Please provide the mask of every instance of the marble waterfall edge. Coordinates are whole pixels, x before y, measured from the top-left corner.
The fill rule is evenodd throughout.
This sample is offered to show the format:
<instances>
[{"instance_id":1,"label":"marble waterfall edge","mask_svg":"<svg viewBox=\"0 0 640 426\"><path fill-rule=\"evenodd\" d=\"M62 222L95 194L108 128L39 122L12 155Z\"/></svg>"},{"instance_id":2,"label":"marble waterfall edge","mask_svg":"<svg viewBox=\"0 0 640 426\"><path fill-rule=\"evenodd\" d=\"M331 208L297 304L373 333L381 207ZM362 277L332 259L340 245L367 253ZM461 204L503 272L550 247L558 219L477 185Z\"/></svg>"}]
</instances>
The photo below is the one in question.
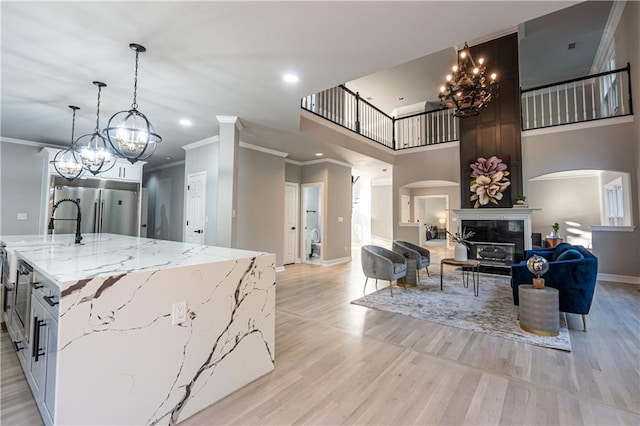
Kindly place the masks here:
<instances>
[{"instance_id":1,"label":"marble waterfall edge","mask_svg":"<svg viewBox=\"0 0 640 426\"><path fill-rule=\"evenodd\" d=\"M61 283L56 424L175 424L274 369L275 319L275 254L264 254L253 257L196 265L125 273L106 277L96 277ZM187 321L178 325L172 325L172 304L186 300L188 312Z\"/></svg>"}]
</instances>

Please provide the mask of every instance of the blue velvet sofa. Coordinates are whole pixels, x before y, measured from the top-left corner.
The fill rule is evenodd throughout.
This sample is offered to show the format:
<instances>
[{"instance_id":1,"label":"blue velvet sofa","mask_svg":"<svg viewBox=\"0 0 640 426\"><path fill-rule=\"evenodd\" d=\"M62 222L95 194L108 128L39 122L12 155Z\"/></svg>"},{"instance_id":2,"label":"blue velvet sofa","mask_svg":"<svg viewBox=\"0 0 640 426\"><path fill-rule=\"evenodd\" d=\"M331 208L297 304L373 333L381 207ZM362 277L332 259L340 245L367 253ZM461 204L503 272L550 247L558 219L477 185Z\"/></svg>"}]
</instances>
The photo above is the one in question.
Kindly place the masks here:
<instances>
[{"instance_id":1,"label":"blue velvet sofa","mask_svg":"<svg viewBox=\"0 0 640 426\"><path fill-rule=\"evenodd\" d=\"M559 311L582 315L584 330L586 332L586 316L589 312L595 290L598 265L598 260L593 254L582 246L562 243L554 248L530 250L525 251L524 261L511 265L511 282L514 304L519 305L518 286L522 284L531 284L534 276L527 268L526 261L535 254L543 257L549 261L549 271L543 275L545 286L556 288L559 292Z\"/></svg>"}]
</instances>

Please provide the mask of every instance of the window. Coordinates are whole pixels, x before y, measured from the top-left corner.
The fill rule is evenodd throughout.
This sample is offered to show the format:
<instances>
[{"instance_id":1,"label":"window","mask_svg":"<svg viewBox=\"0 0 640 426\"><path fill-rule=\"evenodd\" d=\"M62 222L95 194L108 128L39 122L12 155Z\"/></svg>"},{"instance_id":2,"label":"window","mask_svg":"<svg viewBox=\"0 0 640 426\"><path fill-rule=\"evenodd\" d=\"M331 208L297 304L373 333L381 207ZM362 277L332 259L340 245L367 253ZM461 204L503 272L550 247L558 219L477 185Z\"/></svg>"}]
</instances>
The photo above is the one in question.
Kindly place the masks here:
<instances>
[{"instance_id":1,"label":"window","mask_svg":"<svg viewBox=\"0 0 640 426\"><path fill-rule=\"evenodd\" d=\"M610 117L616 115L619 110L619 98L618 94L619 88L618 89L619 83L616 74L610 74L603 77L603 89L602 87L603 95L603 117ZM615 70L616 61L615 54L615 50L612 44L608 58L609 58L607 62L605 62L603 71L610 71Z\"/></svg>"},{"instance_id":2,"label":"window","mask_svg":"<svg viewBox=\"0 0 640 426\"><path fill-rule=\"evenodd\" d=\"M607 225L612 226L625 226L624 193L622 179L620 176L604 186L605 194L605 208Z\"/></svg>"}]
</instances>

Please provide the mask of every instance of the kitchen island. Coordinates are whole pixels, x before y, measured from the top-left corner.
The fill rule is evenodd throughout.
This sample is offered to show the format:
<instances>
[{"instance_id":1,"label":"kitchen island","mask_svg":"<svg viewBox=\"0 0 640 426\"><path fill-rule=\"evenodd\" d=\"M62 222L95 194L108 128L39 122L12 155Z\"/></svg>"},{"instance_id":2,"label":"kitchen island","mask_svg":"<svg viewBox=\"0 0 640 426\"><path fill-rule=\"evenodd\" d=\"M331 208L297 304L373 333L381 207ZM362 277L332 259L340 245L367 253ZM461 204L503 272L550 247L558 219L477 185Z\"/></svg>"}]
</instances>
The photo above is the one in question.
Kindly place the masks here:
<instances>
[{"instance_id":1,"label":"kitchen island","mask_svg":"<svg viewBox=\"0 0 640 426\"><path fill-rule=\"evenodd\" d=\"M4 244L23 243L14 249L14 256L33 268L30 322L26 327L21 361L45 423L64 424L175 424L272 370L274 366L275 304L275 255L249 251L107 234L86 234L81 245L73 244L74 235L0 237Z\"/></svg>"}]
</instances>

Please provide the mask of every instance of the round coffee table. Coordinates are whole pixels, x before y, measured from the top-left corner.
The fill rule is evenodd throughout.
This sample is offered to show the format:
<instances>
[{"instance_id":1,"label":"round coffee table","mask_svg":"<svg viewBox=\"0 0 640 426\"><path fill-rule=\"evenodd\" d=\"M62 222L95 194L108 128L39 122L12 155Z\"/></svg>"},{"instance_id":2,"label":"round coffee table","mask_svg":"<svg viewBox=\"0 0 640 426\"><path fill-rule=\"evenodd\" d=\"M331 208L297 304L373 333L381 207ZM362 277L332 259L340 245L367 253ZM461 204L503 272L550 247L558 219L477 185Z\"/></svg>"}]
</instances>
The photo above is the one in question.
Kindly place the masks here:
<instances>
[{"instance_id":1,"label":"round coffee table","mask_svg":"<svg viewBox=\"0 0 640 426\"><path fill-rule=\"evenodd\" d=\"M460 261L453 258L445 258L440 260L441 268L441 281L440 279L441 292L443 289L443 265L446 264L454 266L458 266L462 268L462 279L464 288L468 288L469 282L469 276L471 273L473 284L474 296L478 297L479 291L479 272L480 261L476 260L472 260Z\"/></svg>"}]
</instances>

